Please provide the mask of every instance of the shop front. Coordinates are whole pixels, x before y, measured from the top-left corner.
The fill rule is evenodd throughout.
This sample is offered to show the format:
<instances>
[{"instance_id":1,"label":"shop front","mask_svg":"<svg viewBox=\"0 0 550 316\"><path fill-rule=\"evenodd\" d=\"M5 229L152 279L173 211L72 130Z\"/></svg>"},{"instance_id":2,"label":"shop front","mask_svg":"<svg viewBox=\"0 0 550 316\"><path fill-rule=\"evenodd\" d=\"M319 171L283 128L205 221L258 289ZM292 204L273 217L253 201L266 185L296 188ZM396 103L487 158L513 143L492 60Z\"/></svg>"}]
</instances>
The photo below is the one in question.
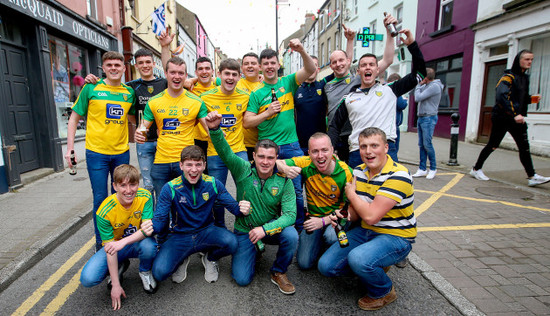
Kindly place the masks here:
<instances>
[{"instance_id":1,"label":"shop front","mask_svg":"<svg viewBox=\"0 0 550 316\"><path fill-rule=\"evenodd\" d=\"M72 105L84 84L84 78L88 73L101 74L101 53L110 50L118 50L117 39L100 26L85 19L55 2L44 2L37 0L0 0L0 133L2 137L2 154L9 187L13 189L21 185L21 174L40 168L49 168L55 171L63 170L64 166L62 147L66 141L68 120ZM78 123L77 140L84 137L86 125L84 120Z\"/></svg>"}]
</instances>

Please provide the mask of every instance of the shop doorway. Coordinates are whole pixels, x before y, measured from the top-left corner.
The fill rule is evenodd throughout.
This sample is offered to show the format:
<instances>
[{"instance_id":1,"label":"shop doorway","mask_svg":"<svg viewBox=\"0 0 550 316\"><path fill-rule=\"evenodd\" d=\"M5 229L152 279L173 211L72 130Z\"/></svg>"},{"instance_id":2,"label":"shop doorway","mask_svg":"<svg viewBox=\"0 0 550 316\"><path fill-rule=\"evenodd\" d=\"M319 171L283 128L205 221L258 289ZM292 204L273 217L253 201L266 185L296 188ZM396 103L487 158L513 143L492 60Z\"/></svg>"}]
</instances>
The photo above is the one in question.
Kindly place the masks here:
<instances>
[{"instance_id":1,"label":"shop doorway","mask_svg":"<svg viewBox=\"0 0 550 316\"><path fill-rule=\"evenodd\" d=\"M495 103L495 88L506 67L506 59L487 63L486 62L483 88L481 109L480 110L480 116L477 139L477 142L483 143L487 143L489 138L490 132L492 127L491 116L492 109Z\"/></svg>"},{"instance_id":2,"label":"shop doorway","mask_svg":"<svg viewBox=\"0 0 550 316\"><path fill-rule=\"evenodd\" d=\"M15 176L18 178L18 174L39 168L39 159L37 149L37 143L33 120L35 119L32 112L31 96L28 77L26 47L21 47L2 41L0 48L1 67L0 78L2 86L3 97L2 101L3 105L1 109L2 115L6 115L6 122L5 147L10 153L8 154L10 161L6 162L6 166L11 167L9 171L10 175L13 176L12 172L19 173Z\"/></svg>"}]
</instances>

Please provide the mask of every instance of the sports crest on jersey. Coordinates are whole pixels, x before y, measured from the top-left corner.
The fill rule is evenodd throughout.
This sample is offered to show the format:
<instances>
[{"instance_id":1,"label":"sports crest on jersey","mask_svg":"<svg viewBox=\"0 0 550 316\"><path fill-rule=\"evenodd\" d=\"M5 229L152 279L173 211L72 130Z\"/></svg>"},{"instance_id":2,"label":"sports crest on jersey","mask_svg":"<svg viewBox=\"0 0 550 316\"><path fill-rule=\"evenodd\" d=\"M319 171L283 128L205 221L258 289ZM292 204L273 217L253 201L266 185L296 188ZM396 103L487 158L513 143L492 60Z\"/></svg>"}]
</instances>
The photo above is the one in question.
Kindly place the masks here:
<instances>
[{"instance_id":1,"label":"sports crest on jersey","mask_svg":"<svg viewBox=\"0 0 550 316\"><path fill-rule=\"evenodd\" d=\"M147 89L148 93L151 93L149 94L153 93L154 89L154 87L152 86L147 86Z\"/></svg>"},{"instance_id":2,"label":"sports crest on jersey","mask_svg":"<svg viewBox=\"0 0 550 316\"><path fill-rule=\"evenodd\" d=\"M206 201L208 201L209 197L209 193L208 192L204 192L203 194L202 192L202 198Z\"/></svg>"},{"instance_id":3,"label":"sports crest on jersey","mask_svg":"<svg viewBox=\"0 0 550 316\"><path fill-rule=\"evenodd\" d=\"M279 191L279 187L272 187L271 190L272 195L275 196L277 195Z\"/></svg>"}]
</instances>

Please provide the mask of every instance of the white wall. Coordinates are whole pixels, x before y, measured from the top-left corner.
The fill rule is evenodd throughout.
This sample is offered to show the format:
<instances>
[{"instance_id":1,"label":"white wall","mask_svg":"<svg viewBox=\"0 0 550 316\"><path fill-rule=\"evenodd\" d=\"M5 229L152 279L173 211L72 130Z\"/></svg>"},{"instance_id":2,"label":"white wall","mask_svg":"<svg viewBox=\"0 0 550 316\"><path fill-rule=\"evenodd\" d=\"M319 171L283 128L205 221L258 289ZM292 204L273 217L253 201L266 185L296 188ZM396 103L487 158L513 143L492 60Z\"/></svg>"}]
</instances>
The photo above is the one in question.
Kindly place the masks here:
<instances>
[{"instance_id":1,"label":"white wall","mask_svg":"<svg viewBox=\"0 0 550 316\"><path fill-rule=\"evenodd\" d=\"M178 43L182 43L185 45L183 53L178 56L182 58L186 63L188 75L191 77L195 77L195 73L196 51L196 45L179 24L178 25Z\"/></svg>"}]
</instances>

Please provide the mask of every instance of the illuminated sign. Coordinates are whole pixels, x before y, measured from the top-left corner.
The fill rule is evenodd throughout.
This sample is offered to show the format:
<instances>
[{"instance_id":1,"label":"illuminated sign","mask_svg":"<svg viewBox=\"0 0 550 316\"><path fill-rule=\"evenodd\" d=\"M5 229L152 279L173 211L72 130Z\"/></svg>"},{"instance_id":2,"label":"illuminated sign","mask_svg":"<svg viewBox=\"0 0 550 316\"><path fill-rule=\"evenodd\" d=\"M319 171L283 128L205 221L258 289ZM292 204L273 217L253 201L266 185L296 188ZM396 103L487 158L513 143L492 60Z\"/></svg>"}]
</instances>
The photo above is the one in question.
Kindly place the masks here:
<instances>
[{"instance_id":1,"label":"illuminated sign","mask_svg":"<svg viewBox=\"0 0 550 316\"><path fill-rule=\"evenodd\" d=\"M369 47L369 43L372 41L382 41L383 39L383 34L370 34L370 28L368 27L364 27L362 33L358 33L356 36L356 40L362 42L362 47Z\"/></svg>"}]
</instances>

